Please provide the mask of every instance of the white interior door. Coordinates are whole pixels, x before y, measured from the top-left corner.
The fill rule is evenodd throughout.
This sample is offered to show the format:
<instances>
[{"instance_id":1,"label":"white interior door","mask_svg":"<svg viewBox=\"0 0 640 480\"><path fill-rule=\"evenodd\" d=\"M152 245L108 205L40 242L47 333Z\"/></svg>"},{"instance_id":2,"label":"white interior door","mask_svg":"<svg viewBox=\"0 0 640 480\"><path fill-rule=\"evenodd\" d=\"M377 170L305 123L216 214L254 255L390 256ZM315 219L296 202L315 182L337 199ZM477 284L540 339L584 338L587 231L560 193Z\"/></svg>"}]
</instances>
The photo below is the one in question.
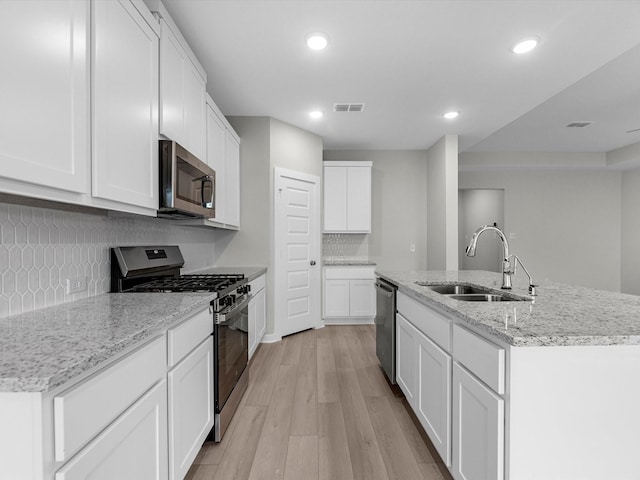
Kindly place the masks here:
<instances>
[{"instance_id":1,"label":"white interior door","mask_svg":"<svg viewBox=\"0 0 640 480\"><path fill-rule=\"evenodd\" d=\"M275 191L275 221L275 332L281 336L320 326L320 240L319 177L277 168L274 175Z\"/></svg>"}]
</instances>

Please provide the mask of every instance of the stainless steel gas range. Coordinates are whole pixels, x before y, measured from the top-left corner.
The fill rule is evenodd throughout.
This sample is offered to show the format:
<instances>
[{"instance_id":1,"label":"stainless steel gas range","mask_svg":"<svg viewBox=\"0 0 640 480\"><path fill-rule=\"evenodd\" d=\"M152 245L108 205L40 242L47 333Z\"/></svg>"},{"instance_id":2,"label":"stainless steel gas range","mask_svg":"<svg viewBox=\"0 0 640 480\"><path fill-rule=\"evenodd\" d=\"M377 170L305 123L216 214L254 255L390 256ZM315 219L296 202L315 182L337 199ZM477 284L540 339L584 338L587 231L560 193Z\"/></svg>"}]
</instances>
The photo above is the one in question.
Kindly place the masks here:
<instances>
[{"instance_id":1,"label":"stainless steel gas range","mask_svg":"<svg viewBox=\"0 0 640 480\"><path fill-rule=\"evenodd\" d=\"M220 441L248 385L249 374L248 361L248 305L251 297L250 288L243 274L202 274L180 275L180 269L185 263L178 246L135 246L111 248L111 292L156 292L160 293L183 292L212 292L211 308L213 325L214 359L214 391L215 425L207 440Z\"/></svg>"}]
</instances>

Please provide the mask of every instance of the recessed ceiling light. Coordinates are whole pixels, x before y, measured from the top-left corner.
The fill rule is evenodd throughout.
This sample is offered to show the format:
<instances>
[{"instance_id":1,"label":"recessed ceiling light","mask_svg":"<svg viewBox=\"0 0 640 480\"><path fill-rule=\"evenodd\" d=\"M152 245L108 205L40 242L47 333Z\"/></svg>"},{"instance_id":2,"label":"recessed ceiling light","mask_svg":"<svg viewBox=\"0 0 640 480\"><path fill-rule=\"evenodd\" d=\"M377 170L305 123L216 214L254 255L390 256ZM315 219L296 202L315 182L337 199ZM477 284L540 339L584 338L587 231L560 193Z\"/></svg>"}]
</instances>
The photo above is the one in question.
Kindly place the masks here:
<instances>
[{"instance_id":1,"label":"recessed ceiling light","mask_svg":"<svg viewBox=\"0 0 640 480\"><path fill-rule=\"evenodd\" d=\"M536 48L539 42L539 38L535 37L530 37L524 39L520 41L512 47L511 52L518 54L522 54L527 53Z\"/></svg>"},{"instance_id":2,"label":"recessed ceiling light","mask_svg":"<svg viewBox=\"0 0 640 480\"><path fill-rule=\"evenodd\" d=\"M323 116L323 112L321 111L313 111L309 113L309 116L313 119L318 119L322 117Z\"/></svg>"},{"instance_id":3,"label":"recessed ceiling light","mask_svg":"<svg viewBox=\"0 0 640 480\"><path fill-rule=\"evenodd\" d=\"M307 36L306 43L308 47L314 50L323 50L328 44L328 37L323 33L316 32L318 33L313 33Z\"/></svg>"},{"instance_id":4,"label":"recessed ceiling light","mask_svg":"<svg viewBox=\"0 0 640 480\"><path fill-rule=\"evenodd\" d=\"M454 119L459 116L459 112L455 111L450 111L452 112L448 112L443 115L445 119Z\"/></svg>"}]
</instances>

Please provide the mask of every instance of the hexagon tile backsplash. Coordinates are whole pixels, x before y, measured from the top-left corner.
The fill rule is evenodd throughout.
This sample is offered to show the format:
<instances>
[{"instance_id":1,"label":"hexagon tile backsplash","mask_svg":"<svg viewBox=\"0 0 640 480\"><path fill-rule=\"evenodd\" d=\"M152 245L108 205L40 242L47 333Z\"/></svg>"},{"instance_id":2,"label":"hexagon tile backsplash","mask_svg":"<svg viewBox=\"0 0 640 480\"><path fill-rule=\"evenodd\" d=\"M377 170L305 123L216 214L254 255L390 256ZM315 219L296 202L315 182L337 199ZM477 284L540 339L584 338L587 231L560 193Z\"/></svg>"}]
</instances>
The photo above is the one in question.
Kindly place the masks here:
<instances>
[{"instance_id":1,"label":"hexagon tile backsplash","mask_svg":"<svg viewBox=\"0 0 640 480\"><path fill-rule=\"evenodd\" d=\"M110 267L109 248L113 246L179 244L185 257L185 270L196 270L213 264L215 231L178 226L166 220L134 216L112 216L71 212L0 203L0 317L16 314L108 292L110 288ZM66 295L66 279L86 277L88 290L75 294Z\"/></svg>"}]
</instances>

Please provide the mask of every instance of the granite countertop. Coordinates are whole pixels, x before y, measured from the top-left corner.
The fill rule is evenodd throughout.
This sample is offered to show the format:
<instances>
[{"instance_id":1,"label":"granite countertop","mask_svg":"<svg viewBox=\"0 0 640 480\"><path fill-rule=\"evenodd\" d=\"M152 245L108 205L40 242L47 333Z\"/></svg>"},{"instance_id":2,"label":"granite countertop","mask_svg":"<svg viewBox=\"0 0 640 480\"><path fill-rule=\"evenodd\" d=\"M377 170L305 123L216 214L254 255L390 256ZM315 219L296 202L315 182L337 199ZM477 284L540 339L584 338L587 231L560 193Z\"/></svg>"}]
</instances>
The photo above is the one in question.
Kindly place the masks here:
<instances>
[{"instance_id":1,"label":"granite countertop","mask_svg":"<svg viewBox=\"0 0 640 480\"><path fill-rule=\"evenodd\" d=\"M60 305L0 319L0 392L46 392L59 386L97 365L113 358L119 353L159 334L178 321L206 308L215 295L211 293L112 293L88 298Z\"/></svg>"},{"instance_id":2,"label":"granite countertop","mask_svg":"<svg viewBox=\"0 0 640 480\"><path fill-rule=\"evenodd\" d=\"M374 266L377 264L367 259L341 259L329 258L327 259L323 259L323 266Z\"/></svg>"},{"instance_id":3,"label":"granite countertop","mask_svg":"<svg viewBox=\"0 0 640 480\"><path fill-rule=\"evenodd\" d=\"M557 283L543 283L536 288L537 294L533 302L467 302L455 300L434 292L425 286L416 285L416 280L432 283L458 283L495 288L499 293L502 282L502 274L482 271L377 271L379 276L397 285L400 291L420 300L427 305L431 304L498 339L514 346L640 345L640 297L636 296ZM515 276L512 294L528 297L527 282Z\"/></svg>"}]
</instances>

